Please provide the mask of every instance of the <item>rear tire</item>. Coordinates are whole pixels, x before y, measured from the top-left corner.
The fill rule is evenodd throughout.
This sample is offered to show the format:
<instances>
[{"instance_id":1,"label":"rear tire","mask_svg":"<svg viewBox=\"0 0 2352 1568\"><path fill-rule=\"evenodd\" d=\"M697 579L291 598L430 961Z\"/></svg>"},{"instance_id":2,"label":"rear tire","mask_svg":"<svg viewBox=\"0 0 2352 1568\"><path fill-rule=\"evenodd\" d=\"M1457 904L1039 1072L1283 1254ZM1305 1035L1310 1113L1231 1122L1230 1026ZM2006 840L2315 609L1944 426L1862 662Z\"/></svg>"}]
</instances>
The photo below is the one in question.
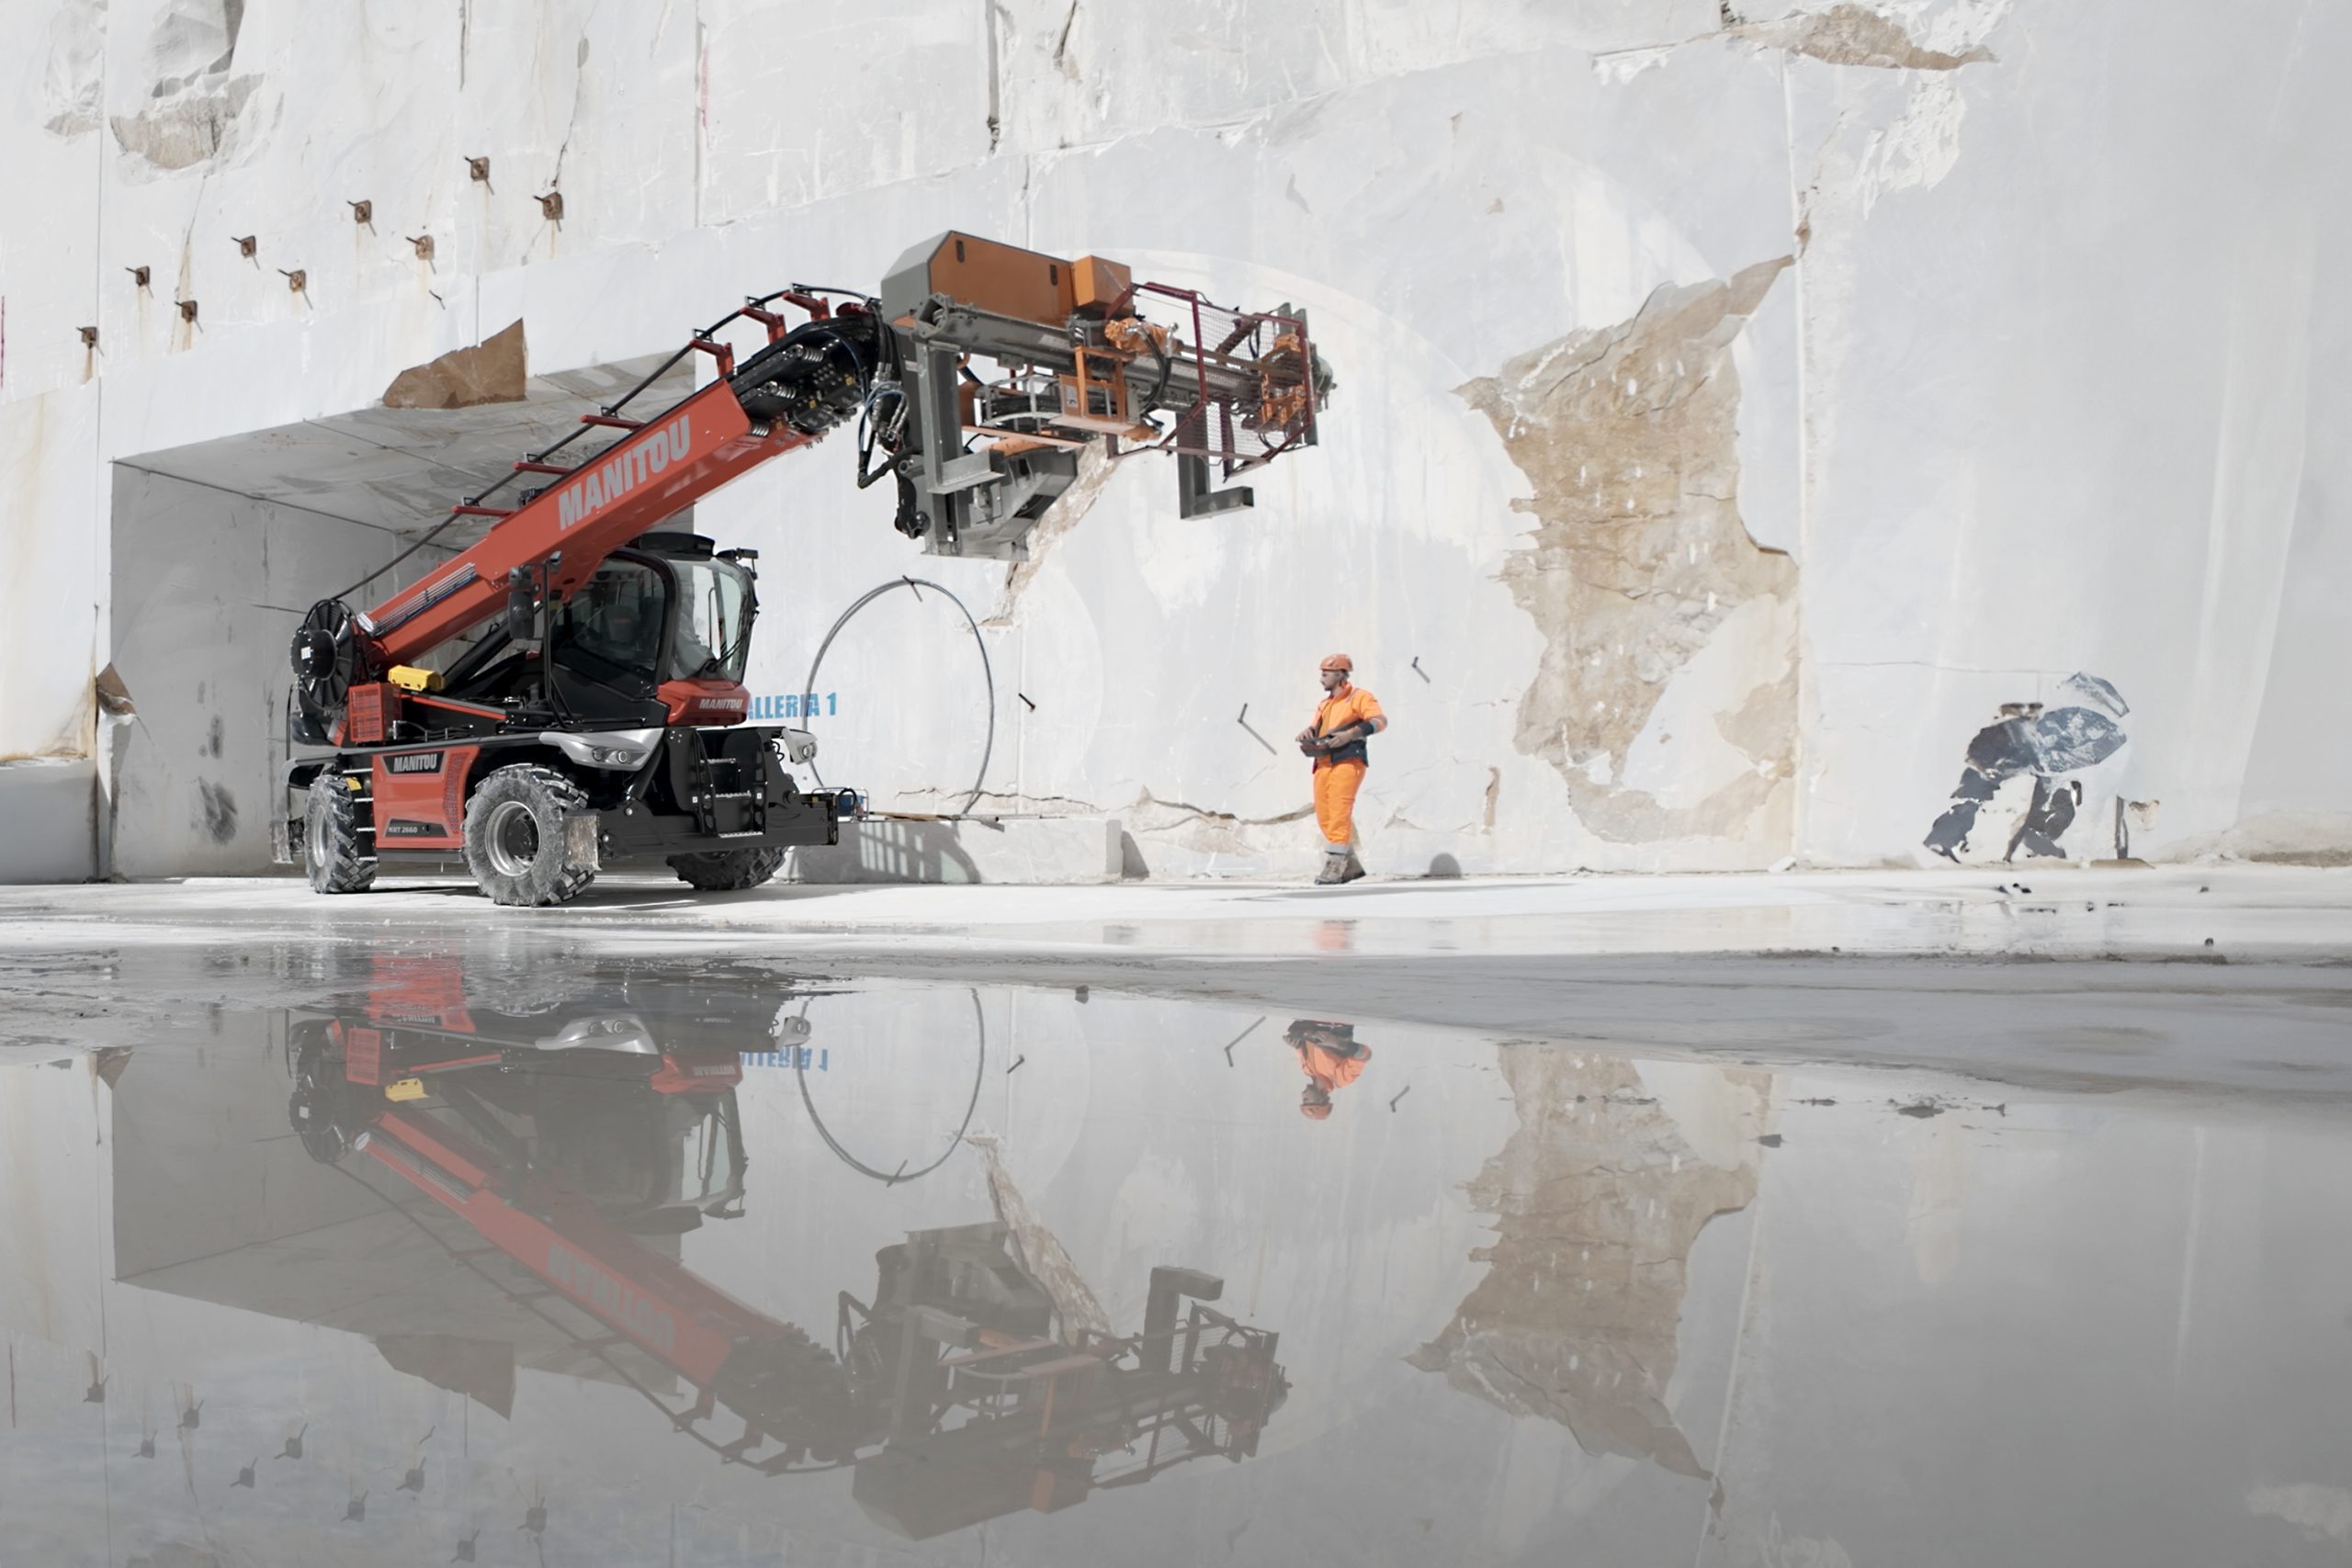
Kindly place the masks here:
<instances>
[{"instance_id":1,"label":"rear tire","mask_svg":"<svg viewBox=\"0 0 2352 1568\"><path fill-rule=\"evenodd\" d=\"M369 890L378 870L377 859L363 840L355 794L343 773L329 769L315 777L310 787L306 803L303 857L309 885L319 894L349 894Z\"/></svg>"},{"instance_id":2,"label":"rear tire","mask_svg":"<svg viewBox=\"0 0 2352 1568\"><path fill-rule=\"evenodd\" d=\"M743 890L767 883L786 857L785 848L773 846L741 850L702 852L672 856L667 863L680 878L697 890L709 892Z\"/></svg>"},{"instance_id":3,"label":"rear tire","mask_svg":"<svg viewBox=\"0 0 2352 1568\"><path fill-rule=\"evenodd\" d=\"M517 907L548 907L570 901L594 880L598 866L593 855L575 858L570 847L570 823L588 809L585 795L572 780L548 768L514 763L491 773L474 790L466 806L463 830L464 858L478 885L496 904Z\"/></svg>"}]
</instances>

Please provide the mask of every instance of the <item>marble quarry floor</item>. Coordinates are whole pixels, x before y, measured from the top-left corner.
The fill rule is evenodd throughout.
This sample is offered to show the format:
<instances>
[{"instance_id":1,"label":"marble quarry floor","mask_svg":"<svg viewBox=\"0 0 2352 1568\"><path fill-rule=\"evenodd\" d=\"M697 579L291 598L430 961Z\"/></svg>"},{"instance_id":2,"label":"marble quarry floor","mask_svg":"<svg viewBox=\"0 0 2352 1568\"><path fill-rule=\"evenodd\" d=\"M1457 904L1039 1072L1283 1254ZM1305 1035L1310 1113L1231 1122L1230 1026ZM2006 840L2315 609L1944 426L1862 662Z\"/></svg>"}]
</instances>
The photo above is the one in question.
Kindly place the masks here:
<instances>
[{"instance_id":1,"label":"marble quarry floor","mask_svg":"<svg viewBox=\"0 0 2352 1568\"><path fill-rule=\"evenodd\" d=\"M0 1492L10 1562L1054 1563L2340 1563L2352 1517L2352 869L2040 865L1977 871L1082 886L789 886L703 898L651 878L608 878L560 911L496 908L457 880L398 879L363 897L320 898L290 878L0 889L0 1322L10 1366Z\"/></svg>"}]
</instances>

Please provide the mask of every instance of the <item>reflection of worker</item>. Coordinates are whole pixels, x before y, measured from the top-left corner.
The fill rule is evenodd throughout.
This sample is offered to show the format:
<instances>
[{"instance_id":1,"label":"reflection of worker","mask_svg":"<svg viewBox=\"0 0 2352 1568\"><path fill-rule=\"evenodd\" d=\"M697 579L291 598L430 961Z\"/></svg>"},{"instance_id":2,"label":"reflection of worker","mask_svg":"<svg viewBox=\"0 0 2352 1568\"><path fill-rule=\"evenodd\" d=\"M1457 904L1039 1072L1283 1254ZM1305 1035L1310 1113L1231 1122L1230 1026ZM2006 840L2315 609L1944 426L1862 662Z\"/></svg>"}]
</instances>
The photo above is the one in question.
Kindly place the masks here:
<instances>
[{"instance_id":1,"label":"reflection of worker","mask_svg":"<svg viewBox=\"0 0 2352 1568\"><path fill-rule=\"evenodd\" d=\"M1314 800L1317 823L1325 840L1325 862L1316 880L1318 885L1340 884L1365 874L1354 853L1352 807L1369 761L1365 740L1385 729L1387 722L1374 694L1351 684L1351 661L1346 654L1334 654L1320 664L1320 682L1327 694L1309 727L1296 737L1301 751L1313 759Z\"/></svg>"},{"instance_id":2,"label":"reflection of worker","mask_svg":"<svg viewBox=\"0 0 2352 1568\"><path fill-rule=\"evenodd\" d=\"M1294 1021L1284 1037L1298 1054L1302 1069L1309 1080L1301 1096L1301 1113L1312 1120L1324 1120L1331 1116L1331 1091L1353 1083L1372 1058L1370 1049L1354 1041L1352 1024L1307 1019Z\"/></svg>"}]
</instances>

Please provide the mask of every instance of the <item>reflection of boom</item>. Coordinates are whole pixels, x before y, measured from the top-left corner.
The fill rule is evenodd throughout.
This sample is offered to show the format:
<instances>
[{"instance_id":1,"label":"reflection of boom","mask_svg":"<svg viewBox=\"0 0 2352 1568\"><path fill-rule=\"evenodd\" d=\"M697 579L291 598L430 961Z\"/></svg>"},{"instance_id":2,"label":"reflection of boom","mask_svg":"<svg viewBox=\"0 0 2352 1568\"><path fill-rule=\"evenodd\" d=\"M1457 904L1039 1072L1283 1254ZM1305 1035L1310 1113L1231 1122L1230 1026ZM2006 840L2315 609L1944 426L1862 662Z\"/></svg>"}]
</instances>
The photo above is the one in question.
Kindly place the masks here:
<instances>
[{"instance_id":1,"label":"reflection of boom","mask_svg":"<svg viewBox=\"0 0 2352 1568\"><path fill-rule=\"evenodd\" d=\"M541 1042L470 1038L470 1018L454 1048L450 1030L388 1031L339 1020L299 1030L294 1122L314 1156L339 1165L355 1156L434 1201L536 1282L507 1294L550 1322L555 1303L584 1314L595 1327L574 1337L651 1399L656 1395L612 1358L625 1342L693 1385L695 1399L670 1419L728 1461L772 1474L854 1463L854 1495L877 1522L919 1540L1027 1506L1049 1512L1082 1500L1096 1485L1136 1484L1174 1463L1211 1454L1245 1459L1289 1386L1274 1359L1277 1337L1213 1310L1222 1281L1190 1269L1154 1269L1140 1335L1057 1337L1053 1303L1020 1265L1001 1223L915 1232L879 1253L873 1300L840 1295L835 1351L711 1285L647 1239L740 1213L741 1153L732 1074L710 1050L615 1055L587 1045L548 1055ZM665 1163L615 1119L623 1105L636 1105L669 1137L671 1180L681 1114L728 1144L727 1168L701 1197L666 1203L605 1169L584 1183L577 1167L594 1143L616 1142ZM592 1104L600 1139L581 1139L559 1124ZM707 1428L722 1407L741 1424L731 1438ZM1099 1462L1141 1447L1141 1454L1098 1477ZM472 1268L481 1251L449 1248Z\"/></svg>"},{"instance_id":2,"label":"reflection of boom","mask_svg":"<svg viewBox=\"0 0 2352 1568\"><path fill-rule=\"evenodd\" d=\"M714 1400L742 1415L748 1438L756 1429L823 1459L855 1428L834 1361L804 1334L737 1302L599 1214L578 1188L557 1173L537 1172L514 1182L502 1179L490 1154L412 1110L390 1106L352 1139L354 1148L465 1220L486 1242L703 1391L693 1419L707 1416Z\"/></svg>"}]
</instances>

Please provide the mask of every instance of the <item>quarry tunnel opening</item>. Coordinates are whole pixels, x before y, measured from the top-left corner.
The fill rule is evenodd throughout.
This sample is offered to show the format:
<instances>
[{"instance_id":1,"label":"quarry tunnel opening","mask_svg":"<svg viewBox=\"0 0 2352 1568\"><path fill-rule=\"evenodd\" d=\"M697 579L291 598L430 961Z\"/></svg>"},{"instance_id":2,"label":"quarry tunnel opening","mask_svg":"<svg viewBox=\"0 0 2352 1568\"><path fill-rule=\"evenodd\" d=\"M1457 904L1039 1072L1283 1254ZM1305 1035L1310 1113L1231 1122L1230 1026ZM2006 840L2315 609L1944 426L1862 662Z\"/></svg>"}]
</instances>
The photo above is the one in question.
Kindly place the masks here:
<instances>
[{"instance_id":1,"label":"quarry tunnel opening","mask_svg":"<svg viewBox=\"0 0 2352 1568\"><path fill-rule=\"evenodd\" d=\"M509 473L511 463L567 433L661 365L659 355L529 376L519 326L401 374L379 404L119 458L112 464L110 531L114 594L109 659L136 711L101 723L98 816L103 875L254 874L268 871L279 768L288 754L284 713L290 676L286 644L310 605L368 578L349 598L360 609L413 581L480 536L487 520L460 517L387 572L384 566L427 536L458 502ZM693 391L692 367L680 367L647 390L665 403Z\"/></svg>"}]
</instances>

